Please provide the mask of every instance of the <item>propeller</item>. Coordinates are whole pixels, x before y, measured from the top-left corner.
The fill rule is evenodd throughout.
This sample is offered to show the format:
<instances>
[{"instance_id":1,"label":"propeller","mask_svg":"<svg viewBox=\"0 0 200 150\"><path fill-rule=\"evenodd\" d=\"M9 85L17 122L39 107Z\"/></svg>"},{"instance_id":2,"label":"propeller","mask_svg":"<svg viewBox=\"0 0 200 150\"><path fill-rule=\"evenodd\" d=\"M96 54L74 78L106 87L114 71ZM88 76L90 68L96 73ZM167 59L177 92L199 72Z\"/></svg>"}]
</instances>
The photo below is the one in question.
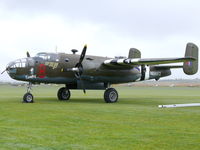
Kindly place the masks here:
<instances>
[{"instance_id":1,"label":"propeller","mask_svg":"<svg viewBox=\"0 0 200 150\"><path fill-rule=\"evenodd\" d=\"M75 67L70 69L66 69L66 70L67 71L71 71L75 73L75 77L79 80L80 80L80 83L82 87L84 93L86 93L85 86L84 87L84 82L82 80L82 76L83 70L82 61L84 60L87 48L87 45L85 45L80 56L79 61L75 66ZM61 69L64 71L65 69Z\"/></svg>"},{"instance_id":2,"label":"propeller","mask_svg":"<svg viewBox=\"0 0 200 150\"><path fill-rule=\"evenodd\" d=\"M81 74L83 73L83 69L82 62L84 60L87 48L87 45L85 45L80 56L79 61L76 65L74 69L73 67L73 69L77 70L75 73L76 78L80 80L80 83L82 87L84 93L86 93L85 87L83 82L82 79Z\"/></svg>"},{"instance_id":3,"label":"propeller","mask_svg":"<svg viewBox=\"0 0 200 150\"><path fill-rule=\"evenodd\" d=\"M9 68L8 66L3 72L0 73L3 74L10 69Z\"/></svg>"}]
</instances>

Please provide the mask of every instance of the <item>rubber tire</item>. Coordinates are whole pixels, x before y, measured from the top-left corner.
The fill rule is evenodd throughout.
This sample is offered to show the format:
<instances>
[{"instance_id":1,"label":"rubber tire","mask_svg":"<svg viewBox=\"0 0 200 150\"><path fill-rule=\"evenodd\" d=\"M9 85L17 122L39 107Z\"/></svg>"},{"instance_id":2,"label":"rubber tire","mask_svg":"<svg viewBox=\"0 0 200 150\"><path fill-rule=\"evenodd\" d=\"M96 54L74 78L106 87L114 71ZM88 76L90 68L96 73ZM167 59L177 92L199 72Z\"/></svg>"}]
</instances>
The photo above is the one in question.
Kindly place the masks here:
<instances>
[{"instance_id":1,"label":"rubber tire","mask_svg":"<svg viewBox=\"0 0 200 150\"><path fill-rule=\"evenodd\" d=\"M62 89L61 87L58 91L57 96L59 100L69 100L71 95L70 90L64 87Z\"/></svg>"},{"instance_id":2,"label":"rubber tire","mask_svg":"<svg viewBox=\"0 0 200 150\"><path fill-rule=\"evenodd\" d=\"M109 88L105 90L107 91L104 92L104 99L106 103L114 103L118 101L118 92L113 88Z\"/></svg>"},{"instance_id":3,"label":"rubber tire","mask_svg":"<svg viewBox=\"0 0 200 150\"><path fill-rule=\"evenodd\" d=\"M32 94L31 93L28 93L24 94L23 98L23 102L26 103L33 103L34 102L34 98Z\"/></svg>"}]
</instances>

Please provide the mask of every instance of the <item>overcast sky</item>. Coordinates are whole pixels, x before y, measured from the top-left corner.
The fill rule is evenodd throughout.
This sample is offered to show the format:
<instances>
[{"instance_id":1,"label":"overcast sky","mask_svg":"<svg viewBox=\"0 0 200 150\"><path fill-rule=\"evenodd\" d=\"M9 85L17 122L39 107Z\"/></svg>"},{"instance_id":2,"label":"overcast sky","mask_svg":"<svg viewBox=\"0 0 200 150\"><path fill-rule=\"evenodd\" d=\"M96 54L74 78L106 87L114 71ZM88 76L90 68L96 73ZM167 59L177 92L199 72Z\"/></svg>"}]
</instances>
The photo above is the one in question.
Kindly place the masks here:
<instances>
[{"instance_id":1,"label":"overcast sky","mask_svg":"<svg viewBox=\"0 0 200 150\"><path fill-rule=\"evenodd\" d=\"M21 0L0 0L0 7L0 71L4 70L6 65L11 61L20 58L26 57L26 51L28 50L32 56L41 51L54 52L57 45L57 52L62 52L71 53L71 49L78 49L81 51L84 44L88 44L88 49L87 54L113 57L121 55L127 57L130 47L138 48L142 53L142 58L176 57L180 57L184 56L185 48L187 42L193 42L200 46L200 1L196 0L170 0L166 1L154 0L123 0L119 1L113 0L86 0L82 1L78 0ZM199 73L192 76L188 76L184 75L183 70L173 71L173 75L169 78L189 78L193 79L199 77ZM8 79L6 72L0 79Z\"/></svg>"}]
</instances>

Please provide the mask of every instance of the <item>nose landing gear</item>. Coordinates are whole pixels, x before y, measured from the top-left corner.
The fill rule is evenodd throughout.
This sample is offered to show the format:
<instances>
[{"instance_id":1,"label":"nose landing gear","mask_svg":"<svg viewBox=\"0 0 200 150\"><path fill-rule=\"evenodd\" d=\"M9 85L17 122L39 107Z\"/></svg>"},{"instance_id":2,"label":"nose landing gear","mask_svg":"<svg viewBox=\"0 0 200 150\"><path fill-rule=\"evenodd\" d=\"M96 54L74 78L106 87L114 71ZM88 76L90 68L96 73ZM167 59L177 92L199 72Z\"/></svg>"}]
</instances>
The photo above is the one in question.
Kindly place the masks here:
<instances>
[{"instance_id":1,"label":"nose landing gear","mask_svg":"<svg viewBox=\"0 0 200 150\"><path fill-rule=\"evenodd\" d=\"M23 102L26 103L33 103L34 102L34 98L32 94L30 92L32 89L32 83L29 83L27 86L27 92L28 93L24 94L23 98Z\"/></svg>"}]
</instances>

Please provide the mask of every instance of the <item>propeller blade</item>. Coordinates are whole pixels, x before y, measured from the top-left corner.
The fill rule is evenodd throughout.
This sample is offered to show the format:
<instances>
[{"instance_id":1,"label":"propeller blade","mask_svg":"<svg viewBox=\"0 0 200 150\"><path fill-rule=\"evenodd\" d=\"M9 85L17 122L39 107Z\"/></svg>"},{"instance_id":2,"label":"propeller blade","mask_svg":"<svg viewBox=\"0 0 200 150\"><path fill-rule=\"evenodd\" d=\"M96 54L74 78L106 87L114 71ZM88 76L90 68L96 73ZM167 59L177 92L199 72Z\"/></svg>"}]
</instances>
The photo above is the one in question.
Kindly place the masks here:
<instances>
[{"instance_id":1,"label":"propeller blade","mask_svg":"<svg viewBox=\"0 0 200 150\"><path fill-rule=\"evenodd\" d=\"M84 94L86 94L86 90L84 88L83 90Z\"/></svg>"},{"instance_id":2,"label":"propeller blade","mask_svg":"<svg viewBox=\"0 0 200 150\"><path fill-rule=\"evenodd\" d=\"M27 57L30 57L30 55L28 51L27 51L26 55L27 53Z\"/></svg>"},{"instance_id":3,"label":"propeller blade","mask_svg":"<svg viewBox=\"0 0 200 150\"><path fill-rule=\"evenodd\" d=\"M75 76L79 81L80 79L80 83L83 90L84 94L86 94L86 92L85 88L84 83L79 72L78 71L75 75Z\"/></svg>"},{"instance_id":4,"label":"propeller blade","mask_svg":"<svg viewBox=\"0 0 200 150\"><path fill-rule=\"evenodd\" d=\"M1 74L5 73L6 70L4 70Z\"/></svg>"},{"instance_id":5,"label":"propeller blade","mask_svg":"<svg viewBox=\"0 0 200 150\"><path fill-rule=\"evenodd\" d=\"M81 75L79 79L80 79L80 81L84 94L86 94L86 92L84 84L82 80Z\"/></svg>"},{"instance_id":6,"label":"propeller blade","mask_svg":"<svg viewBox=\"0 0 200 150\"><path fill-rule=\"evenodd\" d=\"M0 73L3 74L5 73L5 71L9 70L8 66L3 72Z\"/></svg>"},{"instance_id":7,"label":"propeller blade","mask_svg":"<svg viewBox=\"0 0 200 150\"><path fill-rule=\"evenodd\" d=\"M85 45L80 56L79 62L77 63L77 67L80 67L85 56L87 48L87 45Z\"/></svg>"}]
</instances>

